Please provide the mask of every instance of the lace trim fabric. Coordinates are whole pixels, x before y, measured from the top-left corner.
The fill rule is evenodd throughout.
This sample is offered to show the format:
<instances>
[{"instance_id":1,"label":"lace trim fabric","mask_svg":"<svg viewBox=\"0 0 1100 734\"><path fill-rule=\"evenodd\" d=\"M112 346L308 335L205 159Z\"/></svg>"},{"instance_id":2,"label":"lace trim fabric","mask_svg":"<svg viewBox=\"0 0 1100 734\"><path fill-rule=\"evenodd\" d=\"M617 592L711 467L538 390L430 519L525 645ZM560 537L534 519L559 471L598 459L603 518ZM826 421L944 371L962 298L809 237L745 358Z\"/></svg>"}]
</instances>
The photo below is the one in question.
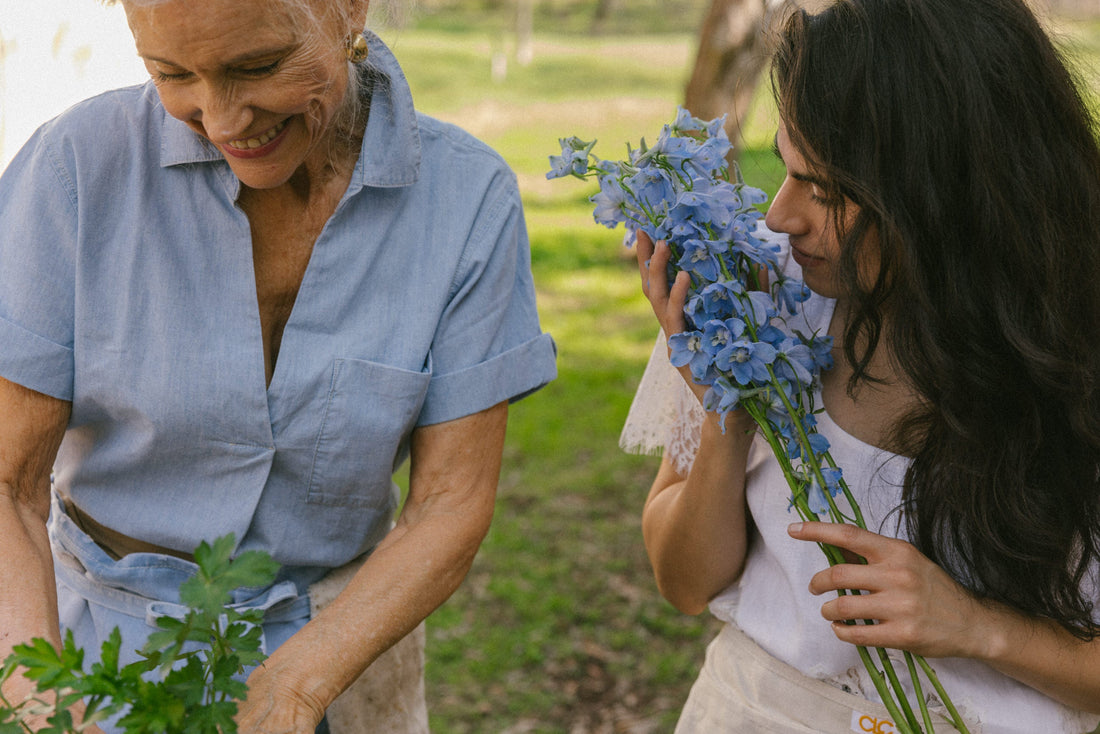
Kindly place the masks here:
<instances>
[{"instance_id":1,"label":"lace trim fabric","mask_svg":"<svg viewBox=\"0 0 1100 734\"><path fill-rule=\"evenodd\" d=\"M638 454L664 454L679 473L687 476L698 450L705 413L699 401L675 368L669 363L666 336L660 331L637 390L620 436L619 445L626 452Z\"/></svg>"}]
</instances>

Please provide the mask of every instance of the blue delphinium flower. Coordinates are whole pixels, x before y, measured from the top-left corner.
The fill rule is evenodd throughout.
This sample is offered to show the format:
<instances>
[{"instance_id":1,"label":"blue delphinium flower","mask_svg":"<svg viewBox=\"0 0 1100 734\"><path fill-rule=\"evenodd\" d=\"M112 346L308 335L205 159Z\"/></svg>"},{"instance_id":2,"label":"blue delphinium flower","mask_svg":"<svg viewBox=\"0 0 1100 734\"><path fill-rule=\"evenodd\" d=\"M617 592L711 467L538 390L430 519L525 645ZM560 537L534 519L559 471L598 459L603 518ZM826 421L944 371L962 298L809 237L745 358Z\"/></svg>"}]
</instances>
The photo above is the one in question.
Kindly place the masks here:
<instances>
[{"instance_id":1,"label":"blue delphinium flower","mask_svg":"<svg viewBox=\"0 0 1100 734\"><path fill-rule=\"evenodd\" d=\"M683 192L678 195L674 204L668 212L673 221L671 232L682 237L705 237L711 232L722 232L729 228L732 220L731 202L718 191L712 190L703 191L693 190Z\"/></svg>"},{"instance_id":2,"label":"blue delphinium flower","mask_svg":"<svg viewBox=\"0 0 1100 734\"><path fill-rule=\"evenodd\" d=\"M578 137L574 137L559 139L562 151L560 156L550 156L551 171L546 174L547 180L571 175L582 177L588 172L589 154L596 141L589 142L581 141Z\"/></svg>"},{"instance_id":3,"label":"blue delphinium flower","mask_svg":"<svg viewBox=\"0 0 1100 734\"><path fill-rule=\"evenodd\" d=\"M678 174L686 174L685 163L693 158L700 146L699 142L690 137L684 137L677 135L670 125L665 125L653 146L648 148L636 158L637 165L642 166L660 161L668 166Z\"/></svg>"},{"instance_id":4,"label":"blue delphinium flower","mask_svg":"<svg viewBox=\"0 0 1100 734\"><path fill-rule=\"evenodd\" d=\"M816 458L822 455L830 448L830 443L826 437L816 431L816 418L811 412L799 417L802 428L807 436L811 450ZM791 459L803 458L802 447L793 422L781 431L781 435L788 440L787 453Z\"/></svg>"},{"instance_id":5,"label":"blue delphinium flower","mask_svg":"<svg viewBox=\"0 0 1100 734\"><path fill-rule=\"evenodd\" d=\"M682 243L683 254L676 263L679 268L694 273L704 281L714 281L720 277L721 271L717 256L727 250L725 243L720 242L691 239Z\"/></svg>"},{"instance_id":6,"label":"blue delphinium flower","mask_svg":"<svg viewBox=\"0 0 1100 734\"><path fill-rule=\"evenodd\" d=\"M817 372L832 369L834 362L832 351L834 341L832 336L826 335L815 335L808 337L797 330L792 330L795 335L811 350Z\"/></svg>"},{"instance_id":7,"label":"blue delphinium flower","mask_svg":"<svg viewBox=\"0 0 1100 734\"><path fill-rule=\"evenodd\" d=\"M748 291L736 304L738 311L754 324L763 325L768 323L771 318L777 315L777 310L769 294L759 291Z\"/></svg>"},{"instance_id":8,"label":"blue delphinium flower","mask_svg":"<svg viewBox=\"0 0 1100 734\"><path fill-rule=\"evenodd\" d=\"M813 354L809 347L793 337L786 337L777 347L780 358L775 361L774 370L778 378L789 380L792 383L808 386L812 384L815 365Z\"/></svg>"},{"instance_id":9,"label":"blue delphinium flower","mask_svg":"<svg viewBox=\"0 0 1100 734\"><path fill-rule=\"evenodd\" d=\"M733 383L730 379L724 376L720 376L711 384L704 396L703 401L704 410L717 413L720 425L724 431L726 418L730 412L739 406L741 397L741 388Z\"/></svg>"},{"instance_id":10,"label":"blue delphinium flower","mask_svg":"<svg viewBox=\"0 0 1100 734\"><path fill-rule=\"evenodd\" d=\"M704 130L706 123L700 119L693 117L689 111L683 107L679 107L674 121L671 126L671 129L676 132L695 132Z\"/></svg>"},{"instance_id":11,"label":"blue delphinium flower","mask_svg":"<svg viewBox=\"0 0 1100 734\"><path fill-rule=\"evenodd\" d=\"M718 135L707 138L698 148L695 154L690 161L692 165L702 175L706 176L725 167L726 163L726 157L731 150L732 146L724 130L720 130Z\"/></svg>"},{"instance_id":12,"label":"blue delphinium flower","mask_svg":"<svg viewBox=\"0 0 1100 734\"><path fill-rule=\"evenodd\" d=\"M841 492L840 481L842 474L841 468L823 467L821 473L825 481L824 490L816 474L811 474L809 487L807 493L807 499L810 510L818 516L829 512L829 504L825 494L826 489L831 496L835 497Z\"/></svg>"},{"instance_id":13,"label":"blue delphinium flower","mask_svg":"<svg viewBox=\"0 0 1100 734\"><path fill-rule=\"evenodd\" d=\"M707 353L711 360L720 352L737 340L743 335L746 327L744 323L737 319L710 319L703 327L703 342L702 347Z\"/></svg>"},{"instance_id":14,"label":"blue delphinium flower","mask_svg":"<svg viewBox=\"0 0 1100 734\"><path fill-rule=\"evenodd\" d=\"M704 348L704 334L698 331L690 331L676 334L669 337L670 361L676 367L688 366L696 380L699 381L704 378L712 362L712 355Z\"/></svg>"},{"instance_id":15,"label":"blue delphinium flower","mask_svg":"<svg viewBox=\"0 0 1100 734\"><path fill-rule=\"evenodd\" d=\"M765 414L770 423L781 430L791 424L791 419L784 400L792 401L797 399L796 393L797 388L785 379L780 378L776 384L770 384L759 389L756 396L765 409Z\"/></svg>"},{"instance_id":16,"label":"blue delphinium flower","mask_svg":"<svg viewBox=\"0 0 1100 734\"><path fill-rule=\"evenodd\" d=\"M600 191L589 199L596 204L593 214L595 221L610 228L615 228L618 224L627 222L628 216L626 212L629 199L628 193L613 175L600 176Z\"/></svg>"},{"instance_id":17,"label":"blue delphinium flower","mask_svg":"<svg viewBox=\"0 0 1100 734\"><path fill-rule=\"evenodd\" d=\"M639 169L624 181L624 185L633 193L634 198L641 207L657 212L661 210L667 212L669 208L669 202L674 201L678 192L674 179L667 171L656 167L645 167Z\"/></svg>"},{"instance_id":18,"label":"blue delphinium flower","mask_svg":"<svg viewBox=\"0 0 1100 734\"><path fill-rule=\"evenodd\" d=\"M723 115L708 122L702 123L705 127L708 138L724 138L728 139L725 129L725 124L727 119L727 115Z\"/></svg>"},{"instance_id":19,"label":"blue delphinium flower","mask_svg":"<svg viewBox=\"0 0 1100 734\"><path fill-rule=\"evenodd\" d=\"M766 383L769 378L767 366L774 362L777 353L774 347L764 342L754 342L744 338L734 342L715 355L714 360L715 367L720 371L729 373L740 385L749 386L755 382Z\"/></svg>"},{"instance_id":20,"label":"blue delphinium flower","mask_svg":"<svg viewBox=\"0 0 1100 734\"><path fill-rule=\"evenodd\" d=\"M774 287L775 301L789 314L794 314L798 312L798 305L806 301L811 296L811 291L802 281L788 277L780 277Z\"/></svg>"},{"instance_id":21,"label":"blue delphinium flower","mask_svg":"<svg viewBox=\"0 0 1100 734\"><path fill-rule=\"evenodd\" d=\"M734 305L736 299L745 291L744 286L734 280L724 280L717 282L711 283L702 288L699 295L702 310L708 317L723 319L728 318L737 312Z\"/></svg>"}]
</instances>

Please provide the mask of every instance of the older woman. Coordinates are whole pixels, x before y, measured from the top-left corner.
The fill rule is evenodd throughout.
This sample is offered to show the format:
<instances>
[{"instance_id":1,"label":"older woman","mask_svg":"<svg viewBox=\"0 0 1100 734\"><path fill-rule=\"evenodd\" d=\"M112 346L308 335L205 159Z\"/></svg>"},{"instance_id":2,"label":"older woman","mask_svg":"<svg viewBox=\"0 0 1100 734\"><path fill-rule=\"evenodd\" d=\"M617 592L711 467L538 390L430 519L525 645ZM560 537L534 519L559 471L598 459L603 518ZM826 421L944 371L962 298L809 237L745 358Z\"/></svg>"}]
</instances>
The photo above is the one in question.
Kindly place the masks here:
<instances>
[{"instance_id":1,"label":"older woman","mask_svg":"<svg viewBox=\"0 0 1100 734\"><path fill-rule=\"evenodd\" d=\"M104 93L41 127L0 179L0 546L0 656L18 642L68 629L93 656L107 629L122 628L125 652L138 648L154 617L177 601L175 587L195 569L187 554L202 540L234 532L240 550L263 549L284 566L275 585L238 602L265 610L267 663L252 673L240 719L245 731L313 731L329 706L375 659L417 627L459 585L490 523L509 403L554 377L554 344L538 327L522 213L514 178L500 158L462 131L415 113L405 78L389 50L364 28L368 0L122 0L150 84ZM390 475L411 455L410 496L394 526L397 492ZM322 611L308 590L351 581Z\"/></svg>"}]
</instances>

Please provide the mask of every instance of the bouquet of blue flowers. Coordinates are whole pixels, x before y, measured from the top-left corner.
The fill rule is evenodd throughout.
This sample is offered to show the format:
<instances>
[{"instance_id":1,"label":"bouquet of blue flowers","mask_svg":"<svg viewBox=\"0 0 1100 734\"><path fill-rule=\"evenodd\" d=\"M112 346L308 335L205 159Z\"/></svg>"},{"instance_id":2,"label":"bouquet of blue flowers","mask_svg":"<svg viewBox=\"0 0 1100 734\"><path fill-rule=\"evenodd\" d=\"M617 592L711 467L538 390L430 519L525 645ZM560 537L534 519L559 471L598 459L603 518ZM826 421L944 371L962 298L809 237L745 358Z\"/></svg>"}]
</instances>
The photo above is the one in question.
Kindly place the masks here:
<instances>
[{"instance_id":1,"label":"bouquet of blue flowers","mask_svg":"<svg viewBox=\"0 0 1100 734\"><path fill-rule=\"evenodd\" d=\"M821 370L832 367L831 336L801 333L786 324L811 294L805 284L780 272L778 245L756 236L757 223L763 216L756 207L767 200L766 193L745 183L737 167L726 164L731 144L724 130L724 118L703 122L681 108L672 124L665 126L653 146L629 147L626 161L602 160L592 153L595 143L572 137L559 140L562 154L551 156L549 177L597 178L600 189L592 198L595 220L610 228L625 225L629 245L639 230L670 247L669 281L680 271L690 272L691 284L684 310L688 330L668 337L671 363L677 367L687 366L695 382L707 386L703 408L717 413L724 429L727 414L740 407L754 419L780 464L791 491L790 504L804 520L822 520L866 526L858 505L830 454L828 440L816 430L814 397ZM919 656L903 653L922 718L918 721L886 650L859 648L859 654L900 733L933 732L932 721L916 670L920 667L947 708L956 730L968 731L930 666ZM821 545L830 565L847 562L837 547Z\"/></svg>"}]
</instances>

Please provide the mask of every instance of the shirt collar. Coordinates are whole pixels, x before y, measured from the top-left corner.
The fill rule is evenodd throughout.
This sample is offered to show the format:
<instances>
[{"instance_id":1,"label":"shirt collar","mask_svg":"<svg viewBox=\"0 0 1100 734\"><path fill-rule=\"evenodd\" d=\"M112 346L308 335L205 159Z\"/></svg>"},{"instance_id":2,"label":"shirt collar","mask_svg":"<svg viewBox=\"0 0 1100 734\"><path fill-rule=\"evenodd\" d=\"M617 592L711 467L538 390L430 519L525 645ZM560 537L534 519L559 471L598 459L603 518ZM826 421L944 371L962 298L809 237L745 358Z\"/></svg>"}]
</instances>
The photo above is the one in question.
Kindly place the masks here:
<instances>
[{"instance_id":1,"label":"shirt collar","mask_svg":"<svg viewBox=\"0 0 1100 734\"><path fill-rule=\"evenodd\" d=\"M372 86L369 117L359 157L352 175L349 190L367 186L380 187L398 187L411 185L418 179L421 153L419 126L408 83L396 59L386 45L372 32L364 31L370 50L366 66ZM184 123L163 112L161 156L161 167L200 163L225 163L223 155L215 146L196 134Z\"/></svg>"}]
</instances>

